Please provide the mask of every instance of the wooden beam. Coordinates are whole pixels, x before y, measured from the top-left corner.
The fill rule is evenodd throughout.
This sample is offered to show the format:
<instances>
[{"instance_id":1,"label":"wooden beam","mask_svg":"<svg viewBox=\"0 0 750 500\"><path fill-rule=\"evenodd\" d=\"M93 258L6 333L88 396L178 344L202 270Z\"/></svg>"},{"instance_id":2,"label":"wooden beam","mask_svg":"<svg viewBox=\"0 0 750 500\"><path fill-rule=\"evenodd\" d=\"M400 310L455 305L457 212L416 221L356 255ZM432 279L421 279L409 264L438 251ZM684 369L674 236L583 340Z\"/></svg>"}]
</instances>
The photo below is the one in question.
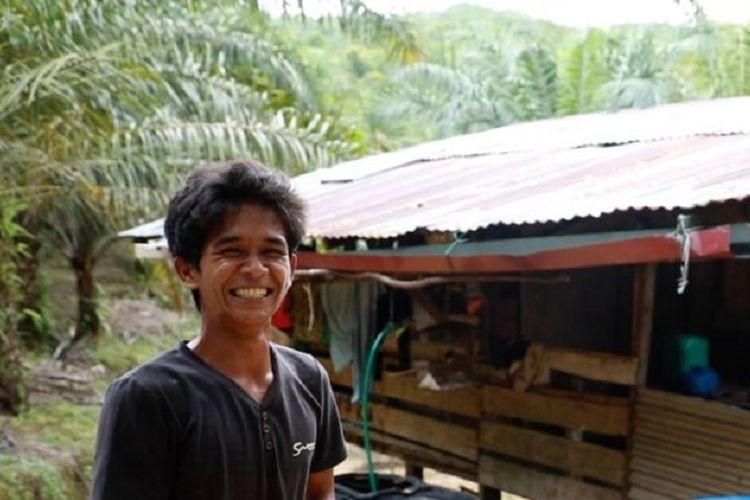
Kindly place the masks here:
<instances>
[{"instance_id":1,"label":"wooden beam","mask_svg":"<svg viewBox=\"0 0 750 500\"><path fill-rule=\"evenodd\" d=\"M600 402L592 397L582 398L573 393L569 396L543 394L532 392L520 392L488 385L482 387L482 408L485 413L556 425L568 429L586 430L611 435L628 435L630 410L626 398L601 398Z\"/></svg>"},{"instance_id":2,"label":"wooden beam","mask_svg":"<svg viewBox=\"0 0 750 500\"><path fill-rule=\"evenodd\" d=\"M332 384L341 386L352 387L352 366L350 365L340 372L335 372L333 368L333 363L330 358L318 357L317 359L326 370Z\"/></svg>"},{"instance_id":3,"label":"wooden beam","mask_svg":"<svg viewBox=\"0 0 750 500\"><path fill-rule=\"evenodd\" d=\"M340 417L342 420L346 420L354 422L359 422L361 418L361 413L359 404L352 403L350 395L339 393L335 393L335 397Z\"/></svg>"},{"instance_id":4,"label":"wooden beam","mask_svg":"<svg viewBox=\"0 0 750 500\"><path fill-rule=\"evenodd\" d=\"M468 256L446 255L377 255L358 252L338 252L320 253L304 251L298 251L298 269L309 269L318 268L341 271L372 271L392 274L423 274L432 275L469 274L529 271L537 272L542 270L589 268L599 266L659 262L673 262L680 259L680 245L671 234L657 234L564 248L549 249L526 255L488 254ZM694 259L731 258L731 226L724 225L690 232Z\"/></svg>"},{"instance_id":5,"label":"wooden beam","mask_svg":"<svg viewBox=\"0 0 750 500\"><path fill-rule=\"evenodd\" d=\"M374 448L389 454L395 454L412 463L441 470L468 480L477 481L477 463L436 449L376 430L371 430L370 434ZM361 429L358 425L348 422L343 422L342 426L347 440L361 445Z\"/></svg>"},{"instance_id":6,"label":"wooden beam","mask_svg":"<svg viewBox=\"0 0 750 500\"><path fill-rule=\"evenodd\" d=\"M632 351L638 362L636 384L640 387L645 387L647 379L652 334L654 307L655 283L657 265L652 263L635 266L633 285L632 336Z\"/></svg>"},{"instance_id":7,"label":"wooden beam","mask_svg":"<svg viewBox=\"0 0 750 500\"><path fill-rule=\"evenodd\" d=\"M474 418L480 418L480 401L481 393L479 389L470 387L452 390L436 390L420 389L417 385L417 380L415 372L406 372L404 373L385 373L378 389L377 394L391 398L401 400L439 410Z\"/></svg>"},{"instance_id":8,"label":"wooden beam","mask_svg":"<svg viewBox=\"0 0 750 500\"><path fill-rule=\"evenodd\" d=\"M391 407L385 409L383 430L391 434L402 437L437 448L449 453L466 458L473 461L477 459L477 445L478 434L477 429L451 423Z\"/></svg>"},{"instance_id":9,"label":"wooden beam","mask_svg":"<svg viewBox=\"0 0 750 500\"><path fill-rule=\"evenodd\" d=\"M624 385L635 385L638 366L637 358L607 353L549 346L544 346L542 357L542 370L555 370L593 380Z\"/></svg>"},{"instance_id":10,"label":"wooden beam","mask_svg":"<svg viewBox=\"0 0 750 500\"><path fill-rule=\"evenodd\" d=\"M492 487L501 488L505 491L534 499L557 500L572 500L576 499L599 500L621 500L623 496L622 490L618 490L601 487L574 479L547 473L482 454L479 461L479 475L480 483Z\"/></svg>"},{"instance_id":11,"label":"wooden beam","mask_svg":"<svg viewBox=\"0 0 750 500\"><path fill-rule=\"evenodd\" d=\"M626 465L625 452L589 443L571 440L566 438L502 423L483 422L480 431L480 442L482 448L535 463L567 471L577 476L582 476L599 480L621 487L625 481Z\"/></svg>"},{"instance_id":12,"label":"wooden beam","mask_svg":"<svg viewBox=\"0 0 750 500\"><path fill-rule=\"evenodd\" d=\"M434 361L445 361L450 355L470 356L471 354L465 345L455 343L441 342L424 339L412 339L410 345L411 359L424 359Z\"/></svg>"}]
</instances>

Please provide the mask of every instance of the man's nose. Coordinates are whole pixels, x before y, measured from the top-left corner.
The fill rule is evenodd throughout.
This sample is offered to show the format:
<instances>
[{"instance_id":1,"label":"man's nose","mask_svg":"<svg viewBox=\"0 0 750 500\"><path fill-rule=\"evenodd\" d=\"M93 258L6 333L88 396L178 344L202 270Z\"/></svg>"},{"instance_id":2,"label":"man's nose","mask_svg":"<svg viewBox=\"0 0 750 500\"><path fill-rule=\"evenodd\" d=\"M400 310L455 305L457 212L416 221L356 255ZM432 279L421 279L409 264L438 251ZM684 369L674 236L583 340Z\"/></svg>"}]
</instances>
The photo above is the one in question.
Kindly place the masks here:
<instances>
[{"instance_id":1,"label":"man's nose","mask_svg":"<svg viewBox=\"0 0 750 500\"><path fill-rule=\"evenodd\" d=\"M261 274L267 271L267 267L260 255L254 253L250 253L244 260L242 264L242 271L247 272L254 274Z\"/></svg>"}]
</instances>

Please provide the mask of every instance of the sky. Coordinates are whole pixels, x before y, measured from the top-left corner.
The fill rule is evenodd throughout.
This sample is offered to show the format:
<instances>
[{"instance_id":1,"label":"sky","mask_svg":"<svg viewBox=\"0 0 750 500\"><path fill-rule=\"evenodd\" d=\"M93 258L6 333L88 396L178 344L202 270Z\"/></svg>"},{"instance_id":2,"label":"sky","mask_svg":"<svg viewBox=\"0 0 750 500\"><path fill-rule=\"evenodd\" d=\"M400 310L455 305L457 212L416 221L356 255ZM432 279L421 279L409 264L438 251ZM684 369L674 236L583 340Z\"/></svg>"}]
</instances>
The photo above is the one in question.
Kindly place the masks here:
<instances>
[{"instance_id":1,"label":"sky","mask_svg":"<svg viewBox=\"0 0 750 500\"><path fill-rule=\"evenodd\" d=\"M470 4L501 11L512 10L524 13L534 18L545 19L560 24L574 27L607 26L622 24L663 22L673 24L684 23L690 19L691 8L688 1L684 0L679 4L672 0L364 0L369 7L381 13L399 14L409 12L438 12L458 4ZM739 23L745 24L750 23L750 0L702 0L701 5L711 21ZM339 0L305 0L305 9L307 14L315 17L323 13L331 13L336 11Z\"/></svg>"}]
</instances>

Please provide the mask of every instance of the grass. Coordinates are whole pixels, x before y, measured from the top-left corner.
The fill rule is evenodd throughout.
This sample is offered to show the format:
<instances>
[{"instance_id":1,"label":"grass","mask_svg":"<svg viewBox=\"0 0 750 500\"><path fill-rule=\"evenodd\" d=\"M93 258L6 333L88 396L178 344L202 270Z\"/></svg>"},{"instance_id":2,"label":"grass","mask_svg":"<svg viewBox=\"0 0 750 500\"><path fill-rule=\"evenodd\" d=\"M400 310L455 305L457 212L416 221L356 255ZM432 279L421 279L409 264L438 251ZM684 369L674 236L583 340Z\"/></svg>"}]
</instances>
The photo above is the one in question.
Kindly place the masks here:
<instances>
[{"instance_id":1,"label":"grass","mask_svg":"<svg viewBox=\"0 0 750 500\"><path fill-rule=\"evenodd\" d=\"M66 484L64 477L55 466L40 459L20 457L15 455L0 453L0 500L35 500L39 499L52 500L67 500L71 494L75 494Z\"/></svg>"},{"instance_id":2,"label":"grass","mask_svg":"<svg viewBox=\"0 0 750 500\"><path fill-rule=\"evenodd\" d=\"M13 440L20 443L18 454L0 453L0 500L50 499L83 499L87 497L92 470L100 405L80 404L54 399L37 402L17 417L6 419L5 428L9 430ZM107 374L94 381L94 387L102 392L114 377L168 349L177 345L178 334L166 329L164 333L147 333L128 343L117 335L110 335L87 347L86 351L93 364L101 363L107 367Z\"/></svg>"},{"instance_id":3,"label":"grass","mask_svg":"<svg viewBox=\"0 0 750 500\"><path fill-rule=\"evenodd\" d=\"M136 366L154 357L159 353L172 348L183 338L180 334L169 329L165 329L162 333L151 333L137 337L131 342L127 342L115 334L102 337L95 345L88 346L87 353L95 363L101 363L112 373L119 375ZM198 329L186 326L185 331L194 332Z\"/></svg>"},{"instance_id":4,"label":"grass","mask_svg":"<svg viewBox=\"0 0 750 500\"><path fill-rule=\"evenodd\" d=\"M80 405L63 401L51 401L33 406L16 418L13 426L15 431L58 449L73 452L79 451L88 455L93 448L92 444L95 439L96 425L100 409L98 405Z\"/></svg>"},{"instance_id":5,"label":"grass","mask_svg":"<svg viewBox=\"0 0 750 500\"><path fill-rule=\"evenodd\" d=\"M33 483L37 489L42 488L37 496L29 497L34 499L77 498L85 498L92 467L97 423L100 410L99 405L79 405L62 401L48 401L33 406L13 420L10 426L14 438L22 443L22 447L30 450L15 456L6 455L5 459L13 467L4 467L0 464L0 499L25 499L25 489L16 491L20 484L25 484L24 488ZM24 480L18 483L19 473ZM27 491L34 491L33 487Z\"/></svg>"},{"instance_id":6,"label":"grass","mask_svg":"<svg viewBox=\"0 0 750 500\"><path fill-rule=\"evenodd\" d=\"M75 404L54 396L36 402L16 417L0 417L0 500L74 500L87 498L92 469L100 405ZM198 330L197 315L185 315L179 324L163 325L164 317L158 308L146 315L152 321L142 327L137 318L121 314L121 322L134 330L133 336L106 327L105 333L97 342L89 341L80 346L76 365L105 365L104 374L93 380L93 388L102 392L115 377L177 345L179 339L188 337ZM114 246L97 270L97 281L103 296L103 314L105 321L115 310L110 307L111 299L154 296L152 287L165 287L163 276L156 274L146 287L137 277L129 243ZM50 303L45 313L59 336L64 336L73 321L76 308L73 277L64 260L57 254L44 264ZM50 359L46 348L24 354L26 363L32 365ZM8 435L11 446L4 447L4 434Z\"/></svg>"},{"instance_id":7,"label":"grass","mask_svg":"<svg viewBox=\"0 0 750 500\"><path fill-rule=\"evenodd\" d=\"M83 499L87 497L91 477L100 405L77 404L55 398L35 402L17 417L0 419L0 430L7 430L16 446L6 453L0 452L0 500L51 499ZM113 333L83 347L85 357L92 365L101 364L107 368L106 374L93 381L94 388L102 392L113 378L163 351L176 346L180 335L172 328L165 328L160 332L145 332L130 341L126 341L119 335ZM187 324L184 331L196 331L193 325Z\"/></svg>"}]
</instances>

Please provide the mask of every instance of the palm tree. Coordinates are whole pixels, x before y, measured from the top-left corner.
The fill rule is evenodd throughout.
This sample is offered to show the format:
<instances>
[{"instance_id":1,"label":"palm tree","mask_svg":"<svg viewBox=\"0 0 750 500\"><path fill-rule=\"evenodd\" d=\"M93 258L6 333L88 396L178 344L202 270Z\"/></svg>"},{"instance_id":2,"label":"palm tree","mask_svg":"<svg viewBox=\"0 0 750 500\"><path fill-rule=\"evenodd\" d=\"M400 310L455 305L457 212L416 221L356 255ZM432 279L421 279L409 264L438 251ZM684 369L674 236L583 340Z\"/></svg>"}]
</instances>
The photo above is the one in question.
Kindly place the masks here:
<instances>
[{"instance_id":1,"label":"palm tree","mask_svg":"<svg viewBox=\"0 0 750 500\"><path fill-rule=\"evenodd\" d=\"M505 53L492 46L484 47L484 64L479 67L452 67L435 63L416 63L394 71L388 86L381 94L373 120L375 125L384 128L398 123L405 116L422 124L433 124L433 129L421 129L428 134L422 140L471 132L504 125L516 121L548 117L556 114L557 76L557 64L551 52L542 45L534 45L514 53Z\"/></svg>"},{"instance_id":2,"label":"palm tree","mask_svg":"<svg viewBox=\"0 0 750 500\"><path fill-rule=\"evenodd\" d=\"M16 327L20 313L18 306L23 285L19 277L18 267L25 251L23 244L17 242L17 237L25 235L25 230L15 221L16 215L23 206L17 202L11 203L6 200L0 207L0 398L0 412L17 414L25 399L25 390L19 338Z\"/></svg>"},{"instance_id":3,"label":"palm tree","mask_svg":"<svg viewBox=\"0 0 750 500\"><path fill-rule=\"evenodd\" d=\"M10 0L1 17L0 60L5 68L0 85L0 178L4 187L0 200L24 197L29 203L19 217L33 235L43 238L64 253L75 273L79 302L74 341L99 331L99 318L92 269L115 231L162 206L177 177L196 162L250 155L293 173L324 165L348 153L351 145L334 137L330 121L315 111L315 101L299 64L268 36L268 26L256 29L263 21L251 7L227 3L223 9L212 9L200 2L144 0L135 3L103 0L29 2Z\"/></svg>"},{"instance_id":4,"label":"palm tree","mask_svg":"<svg viewBox=\"0 0 750 500\"><path fill-rule=\"evenodd\" d=\"M669 64L671 60L668 46L657 44L651 31L641 30L634 33L630 33L623 39L618 39L619 46L611 53L611 65L612 73L609 81L600 86L596 93L601 107L614 110L625 108L644 108L664 103L670 100Z\"/></svg>"},{"instance_id":5,"label":"palm tree","mask_svg":"<svg viewBox=\"0 0 750 500\"><path fill-rule=\"evenodd\" d=\"M561 49L561 53L558 72L557 113L561 115L591 112L600 108L600 104L597 99L597 93L601 86L611 79L611 69L609 60L611 59L611 46L606 34L600 30L592 29L585 32L581 38Z\"/></svg>"}]
</instances>

